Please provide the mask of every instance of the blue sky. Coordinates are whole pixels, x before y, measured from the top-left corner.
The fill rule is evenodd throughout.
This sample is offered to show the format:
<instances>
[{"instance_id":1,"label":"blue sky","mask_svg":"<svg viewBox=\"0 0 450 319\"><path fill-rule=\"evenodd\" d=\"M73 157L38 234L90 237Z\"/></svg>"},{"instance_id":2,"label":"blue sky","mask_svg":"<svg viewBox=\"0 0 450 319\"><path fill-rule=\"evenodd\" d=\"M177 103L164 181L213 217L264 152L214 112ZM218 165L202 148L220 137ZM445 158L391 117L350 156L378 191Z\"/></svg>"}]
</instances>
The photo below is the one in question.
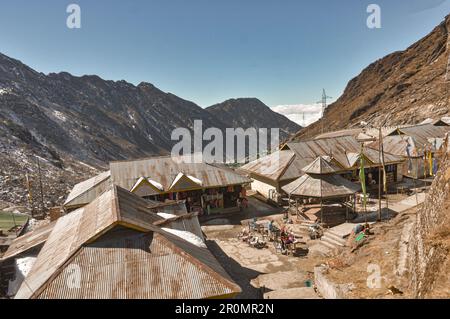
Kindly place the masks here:
<instances>
[{"instance_id":1,"label":"blue sky","mask_svg":"<svg viewBox=\"0 0 450 319\"><path fill-rule=\"evenodd\" d=\"M326 88L329 95L338 98L348 81L370 63L394 51L404 49L431 31L450 11L450 0L371 0L312 0L308 1L242 0L135 0L131 1L81 0L64 1L60 0L0 0L0 52L15 58L44 73L66 71L75 75L96 74L106 79L124 80L137 84L143 81L152 83L161 89L193 101L203 107L234 97L257 97L270 106L285 104L314 103L320 99L322 88ZM71 3L79 4L82 11L82 29L75 30L66 28L66 7ZM382 29L370 29L366 27L367 7L371 3L379 4L382 10Z\"/></svg>"}]
</instances>

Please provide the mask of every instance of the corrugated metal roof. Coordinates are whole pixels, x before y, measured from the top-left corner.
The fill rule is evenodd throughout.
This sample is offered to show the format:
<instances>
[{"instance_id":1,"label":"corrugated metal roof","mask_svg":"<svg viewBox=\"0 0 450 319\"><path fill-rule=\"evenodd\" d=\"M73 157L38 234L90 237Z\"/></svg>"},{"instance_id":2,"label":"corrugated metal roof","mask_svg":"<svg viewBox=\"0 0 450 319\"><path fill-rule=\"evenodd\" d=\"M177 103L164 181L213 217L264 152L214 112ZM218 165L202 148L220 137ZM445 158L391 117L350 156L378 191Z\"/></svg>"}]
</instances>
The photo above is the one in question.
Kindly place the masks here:
<instances>
[{"instance_id":1,"label":"corrugated metal roof","mask_svg":"<svg viewBox=\"0 0 450 319\"><path fill-rule=\"evenodd\" d=\"M359 186L347 180L339 175L320 175L306 174L295 181L283 187L283 191L290 195L327 199L328 198L334 198L350 196L361 190Z\"/></svg>"},{"instance_id":2,"label":"corrugated metal roof","mask_svg":"<svg viewBox=\"0 0 450 319\"><path fill-rule=\"evenodd\" d=\"M303 167L303 172L307 173L308 174L332 174L343 170L332 162L330 157L320 156L310 164L304 168Z\"/></svg>"},{"instance_id":3,"label":"corrugated metal roof","mask_svg":"<svg viewBox=\"0 0 450 319\"><path fill-rule=\"evenodd\" d=\"M156 215L147 201L121 188L115 186L88 205L67 215L62 217L58 220L40 253L33 267L18 291L16 298L42 297L51 296L55 298L63 298L71 292L65 287L60 286L61 282L53 278L60 275L68 261L78 257L80 252L86 247L96 247L97 240L112 229L120 225L146 233L155 233L180 246L185 247L184 251L177 251L183 258L188 259L193 263L200 263L200 268L204 267L201 261L214 259L208 250L199 248L181 239L166 233L152 225L165 220ZM119 272L107 272L103 275L96 270L103 268L104 264L94 264L84 270L93 276L87 282L88 286L84 286L88 291L83 291L83 298L89 298L90 294L95 294L95 298L103 298L103 292L108 296L105 285L114 290L118 295L127 296L140 293L139 288L132 292L126 290L133 290L133 286L124 286L123 281L117 282L112 279L110 283L103 281L97 281L97 276L126 276L132 278L131 268L120 263L124 260L120 259L103 270L118 270ZM99 260L113 257L105 250L97 251ZM236 292L236 286L227 279L216 278L228 283L228 287L232 287L232 291ZM118 255L129 253L119 247L114 254ZM214 267L224 273L223 268L215 261ZM144 262L140 271L148 271L147 266ZM180 280L180 277L171 276L171 280ZM177 267L176 264L169 263L167 267ZM140 278L135 276L134 281L138 282ZM172 249L180 249L173 245ZM130 241L127 245L133 245ZM163 286L157 289L165 289Z\"/></svg>"},{"instance_id":4,"label":"corrugated metal roof","mask_svg":"<svg viewBox=\"0 0 450 319\"><path fill-rule=\"evenodd\" d=\"M224 272L223 276L210 267L209 260L213 263L213 267L217 267L217 263L207 250L188 245L181 250L176 239L169 234L157 232L141 233L128 229L114 229L94 242L83 247L45 288L37 297L45 299L109 299L200 299L232 294L240 290ZM78 270L81 276L80 287L70 287L66 284L73 274L74 267ZM200 259L193 259L194 254Z\"/></svg>"},{"instance_id":5,"label":"corrugated metal roof","mask_svg":"<svg viewBox=\"0 0 450 319\"><path fill-rule=\"evenodd\" d=\"M81 206L91 202L106 190L110 188L110 180L111 172L107 171L80 183L75 185L66 200L64 206L68 207Z\"/></svg>"},{"instance_id":6,"label":"corrugated metal roof","mask_svg":"<svg viewBox=\"0 0 450 319\"><path fill-rule=\"evenodd\" d=\"M55 225L56 221L43 226L38 228L26 234L15 239L11 244L3 255L2 260L4 260L15 257L32 249L44 244L53 229L54 225Z\"/></svg>"},{"instance_id":7,"label":"corrugated metal roof","mask_svg":"<svg viewBox=\"0 0 450 319\"><path fill-rule=\"evenodd\" d=\"M204 238L200 223L199 222L197 213L186 213L186 214L167 219L163 221L155 223L155 226L173 229L182 231L186 231L196 235L204 241Z\"/></svg>"},{"instance_id":8,"label":"corrugated metal roof","mask_svg":"<svg viewBox=\"0 0 450 319\"><path fill-rule=\"evenodd\" d=\"M348 129L336 131L329 132L318 135L315 139L332 138L347 136L356 136L364 131L363 130L362 128L356 128L354 129Z\"/></svg>"},{"instance_id":9,"label":"corrugated metal roof","mask_svg":"<svg viewBox=\"0 0 450 319\"><path fill-rule=\"evenodd\" d=\"M337 170L338 166L342 172L355 169L357 163L354 159L356 153L358 160L361 149L361 143L353 136L344 136L341 137L321 139L291 143L287 143L279 153L270 155L245 165L241 169L249 173L260 175L275 181L286 181L295 179L303 175L303 169L315 161L318 157L325 156L329 157ZM379 152L371 148L365 147L363 153L373 166L380 166ZM385 161L386 165L403 162L404 158L391 154L385 154ZM271 157L279 158L278 162Z\"/></svg>"},{"instance_id":10,"label":"corrugated metal roof","mask_svg":"<svg viewBox=\"0 0 450 319\"><path fill-rule=\"evenodd\" d=\"M179 162L176 158L170 157L158 157L131 161L111 162L110 165L111 175L113 183L128 190L130 190L139 178L143 177L150 178L162 185L167 193L172 183L180 173L194 177L202 182L201 188L205 188L222 187L250 183L251 180L230 170L221 168L205 163L186 163L181 160Z\"/></svg>"},{"instance_id":11,"label":"corrugated metal roof","mask_svg":"<svg viewBox=\"0 0 450 319\"><path fill-rule=\"evenodd\" d=\"M272 180L279 180L291 163L296 153L289 151L278 151L259 159L249 163L241 167L240 169L246 172L255 174L266 177Z\"/></svg>"},{"instance_id":12,"label":"corrugated metal roof","mask_svg":"<svg viewBox=\"0 0 450 319\"><path fill-rule=\"evenodd\" d=\"M450 125L448 121L449 118L445 117L444 117L440 119L436 119L428 118L419 124L431 124L437 126L443 126Z\"/></svg>"},{"instance_id":13,"label":"corrugated metal roof","mask_svg":"<svg viewBox=\"0 0 450 319\"><path fill-rule=\"evenodd\" d=\"M450 126L435 126L431 124L426 124L422 125L418 125L399 129L402 134L410 136L414 138L417 143L423 145L427 144L429 138L443 138L446 133L450 131Z\"/></svg>"},{"instance_id":14,"label":"corrugated metal roof","mask_svg":"<svg viewBox=\"0 0 450 319\"><path fill-rule=\"evenodd\" d=\"M409 144L411 144L410 149L410 156L418 156L417 148L415 147L415 143L411 137L402 135L398 135L396 136L388 136L383 138L383 148L385 153L387 153L405 157L408 156L406 150ZM378 150L379 148L379 143L377 140L376 142L369 144L368 147Z\"/></svg>"},{"instance_id":15,"label":"corrugated metal roof","mask_svg":"<svg viewBox=\"0 0 450 319\"><path fill-rule=\"evenodd\" d=\"M399 156L408 157L407 149L409 144L410 156L417 157L421 157L426 149L435 152L438 150L442 142L438 139L443 139L446 133L450 131L450 127L441 127L427 124L425 125L420 125L402 128L396 131L394 135L387 136L383 138L383 147L385 152ZM380 145L377 141L368 145L370 148L378 150Z\"/></svg>"},{"instance_id":16,"label":"corrugated metal roof","mask_svg":"<svg viewBox=\"0 0 450 319\"><path fill-rule=\"evenodd\" d=\"M336 161L345 170L350 170L354 168L352 164L349 160L348 154L354 153L359 154L361 151L361 145L354 136L345 136L343 137L315 140L293 143L289 143L285 146L296 153L295 161L302 161L304 167L320 156L329 156ZM376 150L368 148L363 148L363 155L375 165L381 165L381 162L379 158L379 152ZM385 161L386 165L402 162L404 158L390 154L385 154Z\"/></svg>"}]
</instances>

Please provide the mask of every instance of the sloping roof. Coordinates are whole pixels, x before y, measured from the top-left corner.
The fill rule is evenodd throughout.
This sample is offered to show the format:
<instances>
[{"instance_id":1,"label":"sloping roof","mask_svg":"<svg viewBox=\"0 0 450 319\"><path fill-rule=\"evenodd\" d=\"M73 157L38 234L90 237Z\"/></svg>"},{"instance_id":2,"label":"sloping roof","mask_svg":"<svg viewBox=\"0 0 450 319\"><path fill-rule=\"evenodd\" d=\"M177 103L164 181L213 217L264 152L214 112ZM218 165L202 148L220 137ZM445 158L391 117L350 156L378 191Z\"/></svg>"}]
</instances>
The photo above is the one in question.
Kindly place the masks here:
<instances>
[{"instance_id":1,"label":"sloping roof","mask_svg":"<svg viewBox=\"0 0 450 319\"><path fill-rule=\"evenodd\" d=\"M408 156L407 149L409 147L410 156L417 157L423 156L425 149L430 150L434 152L438 150L447 132L450 132L450 127L443 126L443 127L428 124L424 125L419 125L401 128L395 132L396 135L387 136L383 138L383 146L385 153L387 153L405 157ZM369 148L379 150L379 144L377 141L368 145Z\"/></svg>"},{"instance_id":2,"label":"sloping roof","mask_svg":"<svg viewBox=\"0 0 450 319\"><path fill-rule=\"evenodd\" d=\"M168 192L173 182L180 173L190 176L201 181L202 185L198 187L206 188L221 187L250 183L251 180L230 170L225 169L205 163L185 163L182 158L179 159L168 156L169 157L157 157L139 160L112 162L110 164L111 176L113 183L128 190L132 188L140 177L146 177L157 182L162 185L165 191Z\"/></svg>"},{"instance_id":3,"label":"sloping roof","mask_svg":"<svg viewBox=\"0 0 450 319\"><path fill-rule=\"evenodd\" d=\"M58 273L55 278L44 287L37 297L44 299L188 299L197 299L228 295L241 290L231 280L223 269L217 266L217 262L207 249L199 248L167 233L156 230L146 233L142 233L129 229L117 228L104 235L94 242L83 246ZM67 280L71 269L75 268L79 270L81 277L79 288L68 287Z\"/></svg>"},{"instance_id":4,"label":"sloping roof","mask_svg":"<svg viewBox=\"0 0 450 319\"><path fill-rule=\"evenodd\" d=\"M280 151L247 164L241 168L244 171L262 176L274 181L286 181L295 179L303 175L303 169L309 165L319 157L323 156L331 158L335 170L343 171L352 170L361 151L361 143L353 136L344 136L342 137L319 139L285 144ZM364 147L363 154L370 164L374 166L380 166L379 152L372 148ZM391 154L385 154L385 161L386 165L403 162L404 158Z\"/></svg>"},{"instance_id":5,"label":"sloping roof","mask_svg":"<svg viewBox=\"0 0 450 319\"><path fill-rule=\"evenodd\" d=\"M444 118L438 119L436 119L428 118L419 124L431 124L435 126L446 126L450 125L447 121L447 119L443 117Z\"/></svg>"},{"instance_id":6,"label":"sloping roof","mask_svg":"<svg viewBox=\"0 0 450 319\"><path fill-rule=\"evenodd\" d=\"M13 241L6 251L1 259L4 260L15 257L32 249L44 244L53 229L53 228L56 223L55 221L44 226L38 228L28 233L13 240Z\"/></svg>"},{"instance_id":7,"label":"sloping roof","mask_svg":"<svg viewBox=\"0 0 450 319\"><path fill-rule=\"evenodd\" d=\"M331 158L324 156L320 156L310 164L304 168L303 167L303 172L307 173L308 174L332 174L343 170L331 161Z\"/></svg>"},{"instance_id":8,"label":"sloping roof","mask_svg":"<svg viewBox=\"0 0 450 319\"><path fill-rule=\"evenodd\" d=\"M333 138L347 136L356 136L362 132L363 132L363 129L361 128L356 128L352 129L346 129L337 131L327 132L319 135L314 138L316 139Z\"/></svg>"},{"instance_id":9,"label":"sloping roof","mask_svg":"<svg viewBox=\"0 0 450 319\"><path fill-rule=\"evenodd\" d=\"M155 201L147 200L148 207L154 214L161 213L177 216L173 218L164 220L156 220L154 224L179 230L190 231L203 239L203 236L198 219L195 214L188 214L186 208L184 201L159 202ZM42 245L46 242L56 223L55 221L31 231L13 240L11 244L0 260L4 260L16 257L32 249Z\"/></svg>"},{"instance_id":10,"label":"sloping roof","mask_svg":"<svg viewBox=\"0 0 450 319\"><path fill-rule=\"evenodd\" d=\"M415 141L412 137L401 135L396 135L394 136L388 136L383 138L383 148L385 153L387 153L405 157L408 156L406 149L407 149L409 144L410 156L422 156L418 154L418 150L416 147ZM376 142L369 144L368 147L378 150L379 148L379 143L377 140Z\"/></svg>"},{"instance_id":11,"label":"sloping roof","mask_svg":"<svg viewBox=\"0 0 450 319\"><path fill-rule=\"evenodd\" d=\"M341 137L315 140L293 143L289 143L284 147L293 151L296 153L295 161L302 161L304 167L320 156L330 156L345 169L350 169L354 166L349 161L348 153L360 154L361 150L361 144L352 136ZM379 158L379 152L373 149L368 148L364 148L363 152L365 157L371 161L374 165L381 165L381 162ZM385 163L388 165L394 163L402 162L404 158L390 154L385 154Z\"/></svg>"},{"instance_id":12,"label":"sloping roof","mask_svg":"<svg viewBox=\"0 0 450 319\"><path fill-rule=\"evenodd\" d=\"M293 182L281 188L287 193L287 194L297 196L309 197L326 199L329 198L336 198L349 196L354 194L360 190L359 186L338 175L312 175L306 174Z\"/></svg>"},{"instance_id":13,"label":"sloping roof","mask_svg":"<svg viewBox=\"0 0 450 319\"><path fill-rule=\"evenodd\" d=\"M191 233L195 235L204 240L204 238L200 223L199 222L197 213L186 213L186 214L173 217L167 219L163 221L155 223L155 226L173 229L175 230L186 231Z\"/></svg>"},{"instance_id":14,"label":"sloping roof","mask_svg":"<svg viewBox=\"0 0 450 319\"><path fill-rule=\"evenodd\" d=\"M288 167L289 167L296 153L288 150L286 151L277 151L271 154L242 166L240 169L246 172L255 174L266 177L272 180L280 180Z\"/></svg>"},{"instance_id":15,"label":"sloping roof","mask_svg":"<svg viewBox=\"0 0 450 319\"><path fill-rule=\"evenodd\" d=\"M423 125L419 125L401 128L399 129L400 133L413 137L418 144L425 145L429 138L443 138L446 133L450 131L450 126L435 126L431 124L425 124Z\"/></svg>"},{"instance_id":16,"label":"sloping roof","mask_svg":"<svg viewBox=\"0 0 450 319\"><path fill-rule=\"evenodd\" d=\"M110 187L110 182L111 171L107 171L75 185L63 205L67 207L72 206L82 206L90 202L96 198L106 190Z\"/></svg>"},{"instance_id":17,"label":"sloping roof","mask_svg":"<svg viewBox=\"0 0 450 319\"><path fill-rule=\"evenodd\" d=\"M205 271L204 267L208 267L207 272L220 272L219 277L225 272L207 249L202 249L197 247L161 230L152 224L165 221L150 209L147 201L119 187L114 186L88 205L69 214L59 219L53 229L30 272L17 293L16 298L71 298L70 292L65 285L58 281L65 272L66 266L76 259L83 268L82 274L89 274L94 277L82 277L83 288L81 293L83 298L102 298L110 296L109 292L115 291L117 298L133 296L137 298L146 296L138 285L126 285L113 279L127 277L128 282L138 282L144 274L148 272L148 259L152 259L155 264L154 269L165 270L151 276L160 279L146 283L153 284L152 288L147 288L146 293L165 288L159 286L175 280L182 281L183 277L178 277L184 264L179 264L175 261L178 257L169 259L164 269L162 262L167 259L147 249L145 259L138 259L138 268L131 260L123 259L125 255L136 256L143 252L132 251L133 249L125 249L132 245L132 241L125 241L125 246L114 247L118 240L122 240L120 236L106 241L104 235L117 228L122 226L134 231L136 238L156 238L155 245L165 245L169 242L173 244L169 249L194 264L198 265L197 271ZM228 284L227 288L236 291L237 287L231 280L221 279ZM199 287L190 287L193 296L198 291L194 290L207 291ZM96 276L104 279L107 274L110 281L98 281ZM191 267L191 276L197 275ZM76 258L89 258L83 261ZM214 268L209 267L212 263Z\"/></svg>"}]
</instances>

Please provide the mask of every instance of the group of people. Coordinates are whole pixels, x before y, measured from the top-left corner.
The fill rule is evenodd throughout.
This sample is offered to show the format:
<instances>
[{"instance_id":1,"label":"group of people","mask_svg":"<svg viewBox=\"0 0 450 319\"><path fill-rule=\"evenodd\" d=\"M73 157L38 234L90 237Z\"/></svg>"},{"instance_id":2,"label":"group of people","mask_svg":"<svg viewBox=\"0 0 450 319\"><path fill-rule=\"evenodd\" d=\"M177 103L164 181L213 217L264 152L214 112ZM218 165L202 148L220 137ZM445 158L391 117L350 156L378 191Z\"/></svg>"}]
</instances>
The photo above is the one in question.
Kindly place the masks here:
<instances>
[{"instance_id":1,"label":"group of people","mask_svg":"<svg viewBox=\"0 0 450 319\"><path fill-rule=\"evenodd\" d=\"M284 226L280 229L277 228L274 224L273 219L268 222L267 228L269 236L269 237L273 237L273 235L278 236L278 232L279 232L279 243L280 241L282 251L286 251L289 245L295 243L295 237L293 233L288 230L286 226ZM274 238L276 242L278 238Z\"/></svg>"},{"instance_id":2,"label":"group of people","mask_svg":"<svg viewBox=\"0 0 450 319\"><path fill-rule=\"evenodd\" d=\"M237 200L237 206L240 210L248 208L248 202L247 198L243 197L239 197Z\"/></svg>"}]
</instances>

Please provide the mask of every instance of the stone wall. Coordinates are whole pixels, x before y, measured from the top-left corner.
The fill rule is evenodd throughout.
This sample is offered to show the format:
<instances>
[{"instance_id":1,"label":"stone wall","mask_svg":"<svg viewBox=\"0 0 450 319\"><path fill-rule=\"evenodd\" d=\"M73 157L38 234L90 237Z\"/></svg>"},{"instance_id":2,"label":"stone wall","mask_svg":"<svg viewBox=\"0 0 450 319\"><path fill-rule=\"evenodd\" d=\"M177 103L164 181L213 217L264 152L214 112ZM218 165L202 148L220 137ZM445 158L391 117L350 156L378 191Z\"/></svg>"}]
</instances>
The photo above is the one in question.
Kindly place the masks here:
<instances>
[{"instance_id":1,"label":"stone wall","mask_svg":"<svg viewBox=\"0 0 450 319\"><path fill-rule=\"evenodd\" d=\"M325 266L318 266L314 268L314 283L319 294L325 299L346 299L345 293L340 285L338 285L332 282L327 278L328 268Z\"/></svg>"},{"instance_id":2,"label":"stone wall","mask_svg":"<svg viewBox=\"0 0 450 319\"><path fill-rule=\"evenodd\" d=\"M417 218L410 239L408 248L409 262L410 287L415 298L423 298L432 297L436 282L439 281L439 286L443 285L441 280L448 281L450 277L444 273L448 271L448 263L447 256L449 253L449 239L450 227L449 223L450 219L450 153L446 146L446 151L443 156L440 169L427 197L423 205L417 214Z\"/></svg>"}]
</instances>

